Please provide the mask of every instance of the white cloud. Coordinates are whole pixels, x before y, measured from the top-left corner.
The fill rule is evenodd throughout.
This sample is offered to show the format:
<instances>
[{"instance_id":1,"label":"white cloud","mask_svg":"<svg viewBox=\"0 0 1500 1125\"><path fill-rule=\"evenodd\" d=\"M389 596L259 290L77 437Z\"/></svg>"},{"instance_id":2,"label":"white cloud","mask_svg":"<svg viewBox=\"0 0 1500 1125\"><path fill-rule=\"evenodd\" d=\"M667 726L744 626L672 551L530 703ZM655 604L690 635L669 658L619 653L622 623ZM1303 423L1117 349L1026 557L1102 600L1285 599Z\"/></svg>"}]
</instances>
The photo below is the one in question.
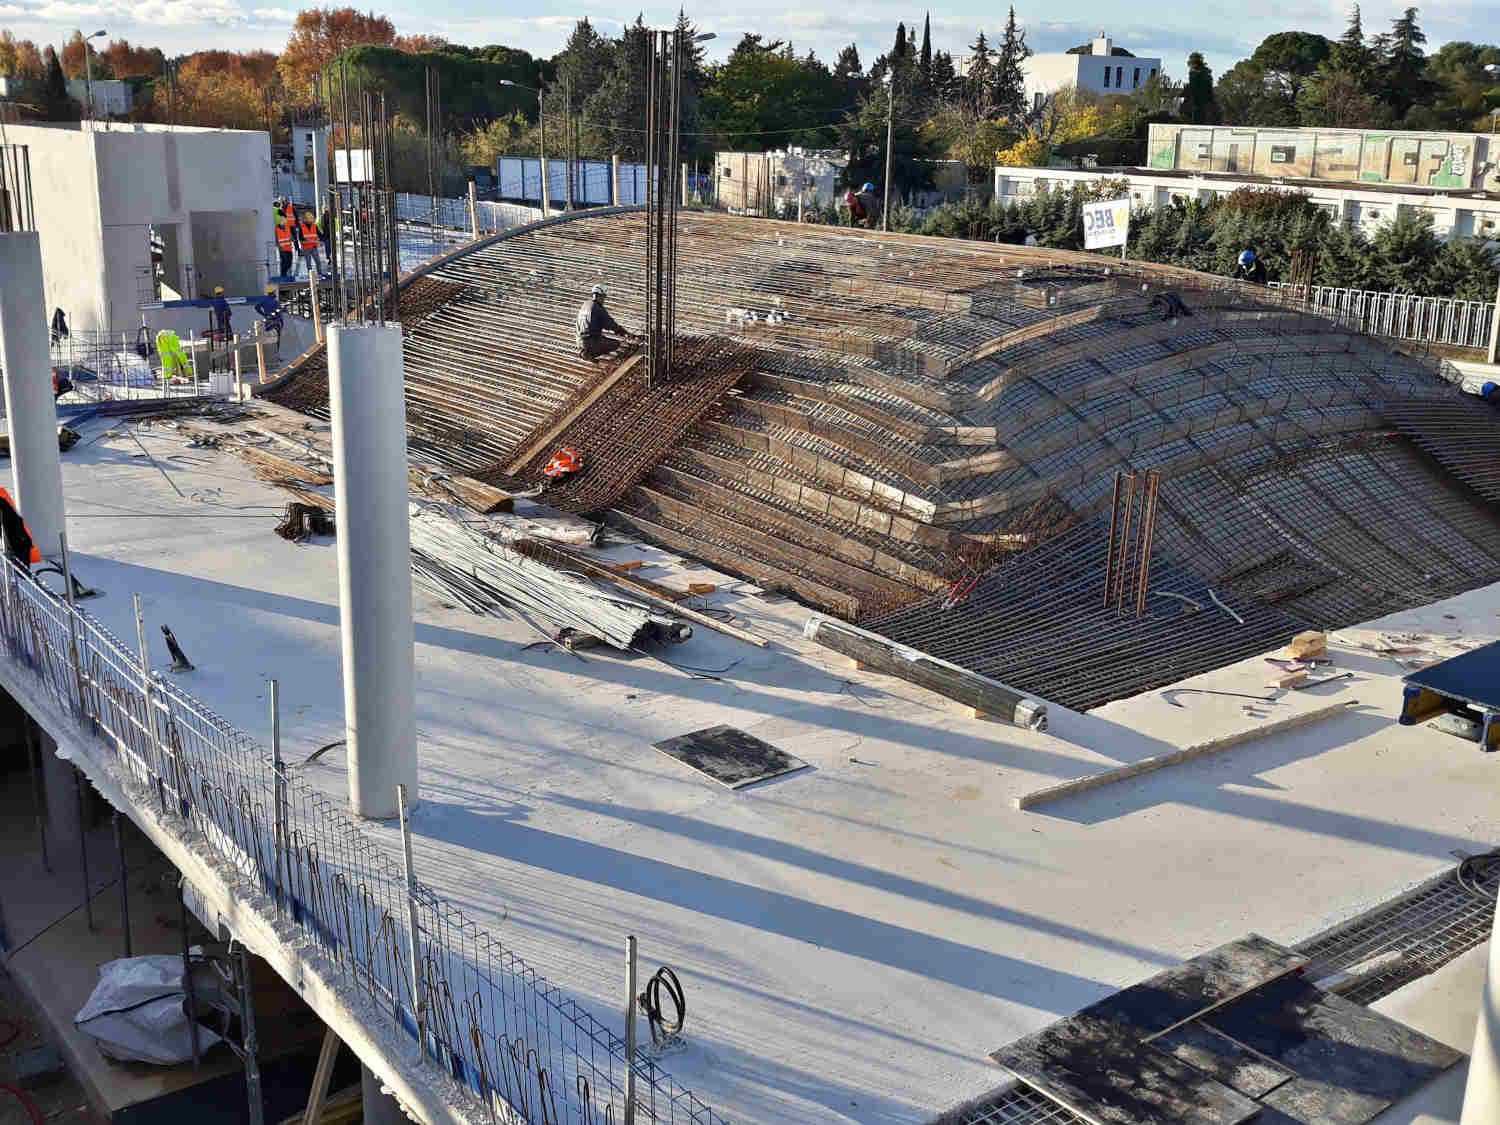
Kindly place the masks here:
<instances>
[{"instance_id":1,"label":"white cloud","mask_svg":"<svg viewBox=\"0 0 1500 1125\"><path fill-rule=\"evenodd\" d=\"M252 11L251 15L254 20L267 23L290 24L294 22L297 14L294 10L281 8L257 8Z\"/></svg>"}]
</instances>

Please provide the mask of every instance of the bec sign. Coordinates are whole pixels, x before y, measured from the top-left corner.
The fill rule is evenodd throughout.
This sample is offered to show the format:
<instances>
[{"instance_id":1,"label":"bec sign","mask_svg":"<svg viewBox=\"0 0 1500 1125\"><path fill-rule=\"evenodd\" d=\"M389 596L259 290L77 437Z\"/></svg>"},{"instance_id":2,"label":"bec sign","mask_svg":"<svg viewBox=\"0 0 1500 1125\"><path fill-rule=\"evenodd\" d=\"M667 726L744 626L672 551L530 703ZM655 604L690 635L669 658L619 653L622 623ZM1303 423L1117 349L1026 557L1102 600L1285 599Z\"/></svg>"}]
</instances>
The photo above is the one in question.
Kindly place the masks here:
<instances>
[{"instance_id":1,"label":"bec sign","mask_svg":"<svg viewBox=\"0 0 1500 1125\"><path fill-rule=\"evenodd\" d=\"M1128 197L1112 200L1084 203L1082 210L1085 248L1089 250L1118 245L1123 246L1127 243L1130 213L1130 201Z\"/></svg>"}]
</instances>

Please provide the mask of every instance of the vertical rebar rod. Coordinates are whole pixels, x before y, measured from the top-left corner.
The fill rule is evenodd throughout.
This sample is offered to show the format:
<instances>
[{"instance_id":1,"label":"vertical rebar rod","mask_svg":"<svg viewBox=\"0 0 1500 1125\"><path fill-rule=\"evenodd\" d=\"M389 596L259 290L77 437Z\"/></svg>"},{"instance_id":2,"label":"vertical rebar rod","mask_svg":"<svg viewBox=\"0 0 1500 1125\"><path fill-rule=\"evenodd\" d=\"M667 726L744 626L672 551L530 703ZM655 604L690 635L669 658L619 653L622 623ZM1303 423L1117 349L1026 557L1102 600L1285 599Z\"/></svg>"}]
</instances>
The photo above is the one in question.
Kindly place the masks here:
<instances>
[{"instance_id":1,"label":"vertical rebar rod","mask_svg":"<svg viewBox=\"0 0 1500 1125\"><path fill-rule=\"evenodd\" d=\"M80 856L82 873L83 899L87 927L90 932L96 929L92 909L91 884L87 848L86 806L82 773L74 766L73 771L79 819Z\"/></svg>"},{"instance_id":2,"label":"vertical rebar rod","mask_svg":"<svg viewBox=\"0 0 1500 1125\"><path fill-rule=\"evenodd\" d=\"M1128 560L1128 552L1136 487L1136 475L1134 470L1127 475L1127 486L1120 540L1120 555L1116 567L1116 589L1112 592L1111 603L1117 607L1121 604L1124 594L1124 576Z\"/></svg>"},{"instance_id":3,"label":"vertical rebar rod","mask_svg":"<svg viewBox=\"0 0 1500 1125\"><path fill-rule=\"evenodd\" d=\"M397 784L398 811L403 851L403 872L409 934L409 951L411 962L411 983L419 1049L423 1057L427 1056L426 1031L427 1016L425 991L423 987L424 972L420 955L419 917L415 893L411 837L405 784Z\"/></svg>"},{"instance_id":4,"label":"vertical rebar rod","mask_svg":"<svg viewBox=\"0 0 1500 1125\"><path fill-rule=\"evenodd\" d=\"M117 852L121 927L122 934L123 956L129 959L132 955L132 945L129 914L128 883L128 867L120 814L117 808L112 815L114 838Z\"/></svg>"},{"instance_id":5,"label":"vertical rebar rod","mask_svg":"<svg viewBox=\"0 0 1500 1125\"><path fill-rule=\"evenodd\" d=\"M149 747L147 759L156 774L156 786L161 810L165 813L166 807L164 785L165 773L161 760L161 748L156 737L155 724L155 712L151 679L149 653L145 631L143 609L140 594L133 594L133 603L142 678L142 688L145 711L143 731Z\"/></svg>"},{"instance_id":6,"label":"vertical rebar rod","mask_svg":"<svg viewBox=\"0 0 1500 1125\"><path fill-rule=\"evenodd\" d=\"M192 969L190 940L189 917L183 888L186 881L185 875L179 870L177 890L183 971L183 984L186 1002L186 1012L189 1024L192 1058L194 1069L199 1067L201 1058L196 985Z\"/></svg>"},{"instance_id":7,"label":"vertical rebar rod","mask_svg":"<svg viewBox=\"0 0 1500 1125\"><path fill-rule=\"evenodd\" d=\"M626 974L627 978L627 993L624 1016L625 1022L625 1050L626 1072L624 1118L625 1125L634 1125L636 1105L635 1063L637 1046L636 1007L637 975L637 939L632 935L627 938Z\"/></svg>"},{"instance_id":8,"label":"vertical rebar rod","mask_svg":"<svg viewBox=\"0 0 1500 1125\"><path fill-rule=\"evenodd\" d=\"M1119 517L1119 504L1123 472L1117 471L1115 475L1106 561L1106 571L1104 587L1104 608L1108 608L1111 602L1114 580L1117 528Z\"/></svg>"},{"instance_id":9,"label":"vertical rebar rod","mask_svg":"<svg viewBox=\"0 0 1500 1125\"><path fill-rule=\"evenodd\" d=\"M1136 617L1140 616L1144 613L1148 594L1151 563L1151 554L1154 538L1154 527L1157 510L1160 475L1160 470L1150 470L1147 479L1147 495L1145 519L1145 529L1142 546L1140 568L1137 583L1137 594Z\"/></svg>"},{"instance_id":10,"label":"vertical rebar rod","mask_svg":"<svg viewBox=\"0 0 1500 1125\"><path fill-rule=\"evenodd\" d=\"M269 680L269 701L271 717L274 782L274 845L276 853L276 879L275 898L279 915L285 911L285 877L286 871L285 856L287 820L286 813L287 795L285 766L281 754L279 703L279 681L273 678Z\"/></svg>"}]
</instances>

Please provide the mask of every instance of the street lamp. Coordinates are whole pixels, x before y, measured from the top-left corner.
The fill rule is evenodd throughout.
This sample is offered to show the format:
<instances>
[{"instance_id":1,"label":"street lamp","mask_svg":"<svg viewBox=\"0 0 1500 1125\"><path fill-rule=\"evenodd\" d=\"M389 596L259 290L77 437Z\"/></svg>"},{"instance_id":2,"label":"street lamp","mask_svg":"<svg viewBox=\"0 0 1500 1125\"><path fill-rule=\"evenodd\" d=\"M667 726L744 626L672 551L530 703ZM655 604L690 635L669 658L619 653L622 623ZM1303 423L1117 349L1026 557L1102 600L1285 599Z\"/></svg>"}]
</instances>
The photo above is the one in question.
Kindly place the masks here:
<instances>
[{"instance_id":1,"label":"street lamp","mask_svg":"<svg viewBox=\"0 0 1500 1125\"><path fill-rule=\"evenodd\" d=\"M88 44L93 39L106 36L106 30L99 30L86 37L83 37L83 50L86 66L86 90L88 101L88 109L91 120L95 113L95 108L92 90L91 63L90 51ZM80 28L79 35L83 36Z\"/></svg>"},{"instance_id":2,"label":"street lamp","mask_svg":"<svg viewBox=\"0 0 1500 1125\"><path fill-rule=\"evenodd\" d=\"M548 169L545 151L545 131L543 107L543 93L540 87L533 87L506 79L502 79L497 83L501 86L523 89L536 93L538 105L539 155L541 186L541 199L544 218L550 217L550 197Z\"/></svg>"}]
</instances>

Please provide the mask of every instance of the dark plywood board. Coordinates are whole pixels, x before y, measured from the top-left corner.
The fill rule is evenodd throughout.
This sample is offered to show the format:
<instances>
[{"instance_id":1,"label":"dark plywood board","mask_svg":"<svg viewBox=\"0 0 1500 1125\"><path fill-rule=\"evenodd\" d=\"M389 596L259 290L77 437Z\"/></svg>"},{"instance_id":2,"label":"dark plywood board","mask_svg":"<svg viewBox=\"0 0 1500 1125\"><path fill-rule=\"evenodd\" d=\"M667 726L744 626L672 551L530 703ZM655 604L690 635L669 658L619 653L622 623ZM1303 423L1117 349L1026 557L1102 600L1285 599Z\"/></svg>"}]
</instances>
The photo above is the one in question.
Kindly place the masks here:
<instances>
[{"instance_id":1,"label":"dark plywood board","mask_svg":"<svg viewBox=\"0 0 1500 1125\"><path fill-rule=\"evenodd\" d=\"M1493 708L1500 707L1500 641L1496 641L1428 667L1410 673L1403 677L1404 682L1427 688L1442 695Z\"/></svg>"},{"instance_id":2,"label":"dark plywood board","mask_svg":"<svg viewBox=\"0 0 1500 1125\"><path fill-rule=\"evenodd\" d=\"M1079 1013L992 1053L991 1058L1048 1097L1094 1125L1233 1125L1252 1119L1261 1107L1255 1102L1171 1056L1138 1041L1138 1037L1120 1025Z\"/></svg>"},{"instance_id":3,"label":"dark plywood board","mask_svg":"<svg viewBox=\"0 0 1500 1125\"><path fill-rule=\"evenodd\" d=\"M809 767L807 763L743 731L723 724L679 736L654 744L658 750L730 788L738 788Z\"/></svg>"},{"instance_id":4,"label":"dark plywood board","mask_svg":"<svg viewBox=\"0 0 1500 1125\"><path fill-rule=\"evenodd\" d=\"M1266 1098L1266 1103L1298 1118L1301 1101L1318 1108L1315 1119L1327 1125L1358 1125L1428 1082L1463 1057L1460 1052L1358 1004L1323 992L1298 976L1276 981L1204 1017L1204 1024L1297 1073L1299 1081L1279 1088Z\"/></svg>"},{"instance_id":5,"label":"dark plywood board","mask_svg":"<svg viewBox=\"0 0 1500 1125\"><path fill-rule=\"evenodd\" d=\"M1256 1125L1264 1125L1267 1112L1277 1112L1284 1119L1304 1125L1355 1125L1372 1120L1391 1104L1390 1100L1359 1093L1308 1078L1297 1078L1266 1095L1262 1102L1267 1108L1256 1121Z\"/></svg>"},{"instance_id":6,"label":"dark plywood board","mask_svg":"<svg viewBox=\"0 0 1500 1125\"><path fill-rule=\"evenodd\" d=\"M1115 994L1087 1008L1081 1013L1117 1024L1135 1039L1148 1039L1304 966L1307 958L1252 933L1245 938L1220 946Z\"/></svg>"},{"instance_id":7,"label":"dark plywood board","mask_svg":"<svg viewBox=\"0 0 1500 1125\"><path fill-rule=\"evenodd\" d=\"M1292 1072L1279 1064L1260 1056L1243 1045L1216 1032L1198 1021L1171 1030L1152 1041L1153 1046L1192 1066L1242 1094L1257 1099L1295 1077Z\"/></svg>"}]
</instances>

